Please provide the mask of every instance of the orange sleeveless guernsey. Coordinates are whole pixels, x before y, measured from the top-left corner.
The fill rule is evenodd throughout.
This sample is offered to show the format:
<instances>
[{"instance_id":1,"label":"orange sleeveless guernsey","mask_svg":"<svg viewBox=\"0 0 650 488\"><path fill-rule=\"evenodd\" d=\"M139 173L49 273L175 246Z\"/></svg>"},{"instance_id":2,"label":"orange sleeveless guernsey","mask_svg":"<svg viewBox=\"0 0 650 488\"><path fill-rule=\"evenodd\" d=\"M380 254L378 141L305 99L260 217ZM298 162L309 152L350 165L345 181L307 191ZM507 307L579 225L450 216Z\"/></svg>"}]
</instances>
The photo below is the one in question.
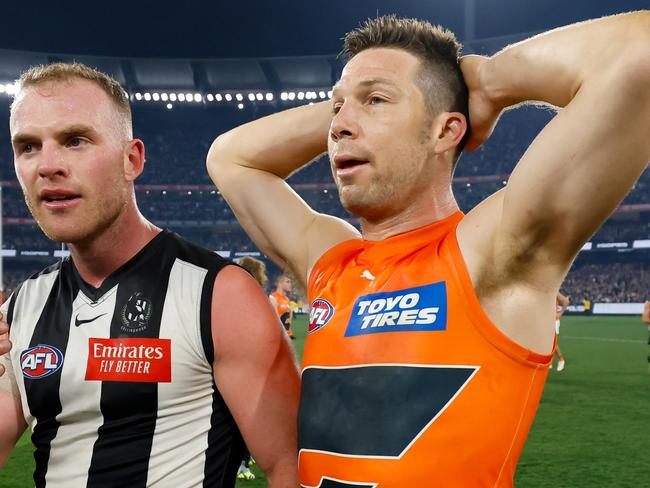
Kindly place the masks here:
<instances>
[{"instance_id":1,"label":"orange sleeveless guernsey","mask_svg":"<svg viewBox=\"0 0 650 488\"><path fill-rule=\"evenodd\" d=\"M303 361L299 432L300 479L302 487L353 488L512 487L516 465L539 403L552 355L541 355L519 346L500 332L483 311L476 296L456 239L456 226L464 215L460 211L442 221L377 242L348 240L328 250L315 265L309 279L310 320Z\"/></svg>"}]
</instances>

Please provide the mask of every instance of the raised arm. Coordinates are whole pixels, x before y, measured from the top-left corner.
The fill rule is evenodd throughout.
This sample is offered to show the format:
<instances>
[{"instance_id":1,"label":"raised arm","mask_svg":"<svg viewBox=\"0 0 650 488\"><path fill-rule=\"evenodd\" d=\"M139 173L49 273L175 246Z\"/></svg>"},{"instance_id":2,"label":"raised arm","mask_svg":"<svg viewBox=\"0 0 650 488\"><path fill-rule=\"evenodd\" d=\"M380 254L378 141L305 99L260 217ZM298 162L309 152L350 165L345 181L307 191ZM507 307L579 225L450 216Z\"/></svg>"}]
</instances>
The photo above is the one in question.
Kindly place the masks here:
<instances>
[{"instance_id":1,"label":"raised arm","mask_svg":"<svg viewBox=\"0 0 650 488\"><path fill-rule=\"evenodd\" d=\"M294 488L298 486L297 455L297 412L299 397L299 375L297 365L286 334L262 289L244 270L234 266L228 266L220 272L215 282L213 297L212 326L215 355L214 370L215 381L238 426L251 453L267 476L270 488Z\"/></svg>"},{"instance_id":2,"label":"raised arm","mask_svg":"<svg viewBox=\"0 0 650 488\"><path fill-rule=\"evenodd\" d=\"M496 286L508 286L513 279L554 295L575 256L583 244L614 210L644 170L650 157L650 12L638 12L588 21L552 31L511 46L491 58L470 57L464 61L463 70L470 89L470 116L473 133L469 146L475 147L488 136L499 114L504 108L528 101L541 101L563 108L534 141L515 168L506 188L471 211L459 232L471 258L476 254L474 278L489 288L496 279L506 279ZM480 260L483 255L490 263L489 269ZM471 248L484 250L480 254Z\"/></svg>"},{"instance_id":3,"label":"raised arm","mask_svg":"<svg viewBox=\"0 0 650 488\"><path fill-rule=\"evenodd\" d=\"M326 150L332 111L331 102L322 102L317 104L295 108L266 117L236 128L218 137L214 142L208 154L207 163L208 172L225 199L233 210L241 225L261 250L283 269L290 267L304 284L311 266L325 250L341 241L359 236L356 230L344 221L333 217L320 214L312 210L283 180Z\"/></svg>"}]
</instances>

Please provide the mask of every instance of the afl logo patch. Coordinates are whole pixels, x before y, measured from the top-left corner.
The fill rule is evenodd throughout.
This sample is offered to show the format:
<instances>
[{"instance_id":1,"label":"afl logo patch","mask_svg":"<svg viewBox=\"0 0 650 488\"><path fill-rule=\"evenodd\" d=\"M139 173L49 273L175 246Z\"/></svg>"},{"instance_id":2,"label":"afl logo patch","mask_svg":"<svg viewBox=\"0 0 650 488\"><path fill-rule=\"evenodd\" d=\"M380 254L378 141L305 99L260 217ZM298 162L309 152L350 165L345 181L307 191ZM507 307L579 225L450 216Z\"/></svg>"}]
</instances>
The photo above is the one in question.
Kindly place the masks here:
<instances>
[{"instance_id":1,"label":"afl logo patch","mask_svg":"<svg viewBox=\"0 0 650 488\"><path fill-rule=\"evenodd\" d=\"M122 309L121 316L122 325L121 329L122 331L131 333L140 332L146 329L152 312L152 306L150 300L144 297L140 291L132 294Z\"/></svg>"},{"instance_id":2,"label":"afl logo patch","mask_svg":"<svg viewBox=\"0 0 650 488\"><path fill-rule=\"evenodd\" d=\"M309 318L309 323L307 332L310 333L317 331L326 325L334 314L334 308L327 300L320 298L313 300Z\"/></svg>"},{"instance_id":3,"label":"afl logo patch","mask_svg":"<svg viewBox=\"0 0 650 488\"><path fill-rule=\"evenodd\" d=\"M63 364L63 355L60 350L52 346L42 344L30 348L22 352L20 357L22 373L25 378L32 379L38 379L46 377L54 373L60 369Z\"/></svg>"}]
</instances>

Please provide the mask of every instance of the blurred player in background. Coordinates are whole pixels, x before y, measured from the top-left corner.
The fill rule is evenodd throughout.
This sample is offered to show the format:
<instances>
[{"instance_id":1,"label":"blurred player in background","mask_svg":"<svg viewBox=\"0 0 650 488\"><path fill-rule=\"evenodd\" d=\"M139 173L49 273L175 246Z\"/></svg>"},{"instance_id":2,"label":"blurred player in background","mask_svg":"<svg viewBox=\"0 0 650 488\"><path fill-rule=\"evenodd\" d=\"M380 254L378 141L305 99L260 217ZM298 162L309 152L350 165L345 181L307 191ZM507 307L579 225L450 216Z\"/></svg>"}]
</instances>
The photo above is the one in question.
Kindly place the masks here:
<instances>
[{"instance_id":1,"label":"blurred player in background","mask_svg":"<svg viewBox=\"0 0 650 488\"><path fill-rule=\"evenodd\" d=\"M643 12L604 18L551 31L506 48L492 57L469 56L459 61L459 45L451 32L422 21L378 17L345 36L344 51L350 58L333 90L333 100L287 110L238 127L217 138L208 154L208 171L245 230L265 254L307 284L312 309L304 354L299 422L300 478L302 486L378 486L389 488L429 486L512 487L515 468L537 408L552 358L555 335L552 311L559 288L580 248L620 203L650 160L650 13ZM463 215L452 193L453 170L462 148L477 149L490 135L504 109L529 101L544 102L563 108L528 148L503 188ZM361 219L361 233L343 220L314 211L283 180L327 150L343 207Z\"/></svg>"},{"instance_id":2,"label":"blurred player in background","mask_svg":"<svg viewBox=\"0 0 650 488\"><path fill-rule=\"evenodd\" d=\"M570 303L569 298L564 295L559 291L556 298L556 313L555 320L556 342L556 346L555 355L557 358L557 371L560 372L564 369L565 365L565 359L560 349L559 344L559 340L560 322L561 318L566 311Z\"/></svg>"},{"instance_id":3,"label":"blurred player in background","mask_svg":"<svg viewBox=\"0 0 650 488\"><path fill-rule=\"evenodd\" d=\"M275 308L279 318L285 329L288 335L291 339L295 339L291 326L293 321L293 312L290 299L288 295L292 292L292 279L290 275L286 273L283 273L276 278L276 289L269 296L271 302Z\"/></svg>"},{"instance_id":4,"label":"blurred player in background","mask_svg":"<svg viewBox=\"0 0 650 488\"><path fill-rule=\"evenodd\" d=\"M242 436L255 454L272 487L296 486L295 432L299 379L290 347L266 297L248 273L224 259L148 222L138 210L133 183L145 167L144 142L133 138L129 102L122 87L110 77L83 65L62 63L32 68L22 75L11 109L10 124L16 173L32 215L48 238L67 243L72 255L26 280L1 308L9 326L13 350L0 359L7 371L0 384L0 468L28 424L35 447L34 483L37 488L183 486L233 487L243 448ZM240 348L242 334L246 336L246 348Z\"/></svg>"}]
</instances>

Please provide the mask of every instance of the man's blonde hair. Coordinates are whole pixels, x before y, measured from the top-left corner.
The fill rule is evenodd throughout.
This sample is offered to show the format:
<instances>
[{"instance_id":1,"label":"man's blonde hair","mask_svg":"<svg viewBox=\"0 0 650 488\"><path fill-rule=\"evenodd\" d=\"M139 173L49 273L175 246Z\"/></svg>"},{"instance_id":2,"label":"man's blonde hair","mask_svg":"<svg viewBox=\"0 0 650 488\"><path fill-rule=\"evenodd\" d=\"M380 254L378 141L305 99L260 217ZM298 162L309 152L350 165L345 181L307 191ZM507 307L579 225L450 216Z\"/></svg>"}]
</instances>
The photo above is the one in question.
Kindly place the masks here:
<instances>
[{"instance_id":1,"label":"man's blonde hair","mask_svg":"<svg viewBox=\"0 0 650 488\"><path fill-rule=\"evenodd\" d=\"M95 84L106 93L117 109L123 120L127 138L132 139L132 115L128 96L118 81L101 71L78 62L66 63L58 62L45 65L32 66L22 73L17 82L18 88L17 93L24 89L49 83L63 83L72 81L76 79L87 80Z\"/></svg>"}]
</instances>

